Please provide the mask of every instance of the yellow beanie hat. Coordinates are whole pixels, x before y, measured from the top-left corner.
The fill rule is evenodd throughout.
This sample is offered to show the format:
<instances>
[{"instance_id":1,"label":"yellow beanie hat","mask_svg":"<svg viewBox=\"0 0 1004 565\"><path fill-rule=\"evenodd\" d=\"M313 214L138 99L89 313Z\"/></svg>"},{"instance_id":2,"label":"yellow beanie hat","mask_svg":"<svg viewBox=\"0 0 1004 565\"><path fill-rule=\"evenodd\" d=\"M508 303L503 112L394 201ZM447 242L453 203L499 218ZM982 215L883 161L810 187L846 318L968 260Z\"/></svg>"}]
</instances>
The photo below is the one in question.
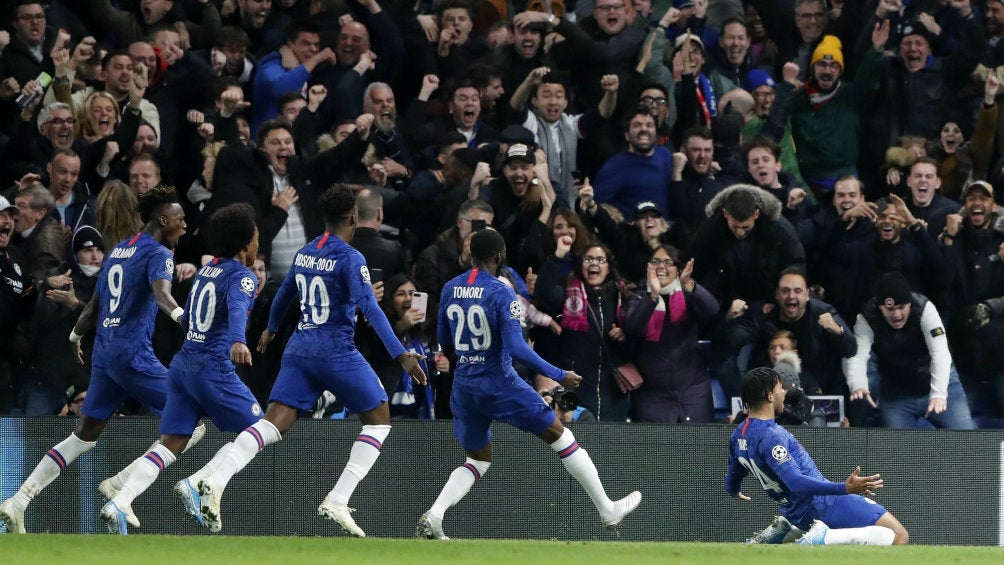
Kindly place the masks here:
<instances>
[{"instance_id":1,"label":"yellow beanie hat","mask_svg":"<svg viewBox=\"0 0 1004 565\"><path fill-rule=\"evenodd\" d=\"M810 66L821 60L831 60L835 61L840 65L842 70L844 67L844 62L842 54L842 45L840 41L836 36L825 35L814 51L811 58Z\"/></svg>"}]
</instances>

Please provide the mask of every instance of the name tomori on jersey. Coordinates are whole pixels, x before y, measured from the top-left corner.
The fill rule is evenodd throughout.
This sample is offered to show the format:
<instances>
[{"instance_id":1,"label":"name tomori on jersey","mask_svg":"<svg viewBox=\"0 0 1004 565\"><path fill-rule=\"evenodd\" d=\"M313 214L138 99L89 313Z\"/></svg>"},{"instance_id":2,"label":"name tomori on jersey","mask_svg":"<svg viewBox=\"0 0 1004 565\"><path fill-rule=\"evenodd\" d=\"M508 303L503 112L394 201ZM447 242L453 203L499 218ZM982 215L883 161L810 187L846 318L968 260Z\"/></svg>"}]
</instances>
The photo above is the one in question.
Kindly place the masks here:
<instances>
[{"instance_id":1,"label":"name tomori on jersey","mask_svg":"<svg viewBox=\"0 0 1004 565\"><path fill-rule=\"evenodd\" d=\"M454 287L453 298L474 299L481 299L483 295L484 289L483 287Z\"/></svg>"},{"instance_id":2,"label":"name tomori on jersey","mask_svg":"<svg viewBox=\"0 0 1004 565\"><path fill-rule=\"evenodd\" d=\"M320 258L302 254L297 254L295 258L294 265L303 268L322 271L332 271L335 267L337 260L324 258Z\"/></svg>"}]
</instances>

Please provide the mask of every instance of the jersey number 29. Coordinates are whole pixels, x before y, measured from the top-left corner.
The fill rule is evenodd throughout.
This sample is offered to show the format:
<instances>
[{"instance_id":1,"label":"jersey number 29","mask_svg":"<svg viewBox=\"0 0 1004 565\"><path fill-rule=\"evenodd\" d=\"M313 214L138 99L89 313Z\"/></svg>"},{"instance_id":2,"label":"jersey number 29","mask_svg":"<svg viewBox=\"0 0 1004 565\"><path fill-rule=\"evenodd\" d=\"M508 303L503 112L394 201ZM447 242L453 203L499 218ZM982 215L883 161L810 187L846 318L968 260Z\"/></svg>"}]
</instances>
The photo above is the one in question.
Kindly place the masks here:
<instances>
[{"instance_id":1,"label":"jersey number 29","mask_svg":"<svg viewBox=\"0 0 1004 565\"><path fill-rule=\"evenodd\" d=\"M470 306L465 313L464 309L456 304L450 304L446 310L446 314L449 319L456 322L454 337L455 350L459 352L473 351L483 351L490 348L492 339L488 318L482 306L475 304ZM470 344L463 341L468 333L470 337Z\"/></svg>"}]
</instances>

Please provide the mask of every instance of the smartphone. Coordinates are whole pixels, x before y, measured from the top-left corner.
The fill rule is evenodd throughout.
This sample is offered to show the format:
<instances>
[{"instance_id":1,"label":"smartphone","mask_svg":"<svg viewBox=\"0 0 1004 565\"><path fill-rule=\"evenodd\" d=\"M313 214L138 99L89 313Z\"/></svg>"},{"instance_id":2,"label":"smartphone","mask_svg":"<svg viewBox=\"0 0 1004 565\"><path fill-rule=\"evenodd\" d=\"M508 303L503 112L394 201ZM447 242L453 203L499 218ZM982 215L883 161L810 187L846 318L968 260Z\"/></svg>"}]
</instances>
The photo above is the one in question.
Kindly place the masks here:
<instances>
[{"instance_id":1,"label":"smartphone","mask_svg":"<svg viewBox=\"0 0 1004 565\"><path fill-rule=\"evenodd\" d=\"M486 228L487 224L486 220L482 219L475 219L471 220L472 232L477 232L482 230Z\"/></svg>"},{"instance_id":2,"label":"smartphone","mask_svg":"<svg viewBox=\"0 0 1004 565\"><path fill-rule=\"evenodd\" d=\"M382 268L372 268L368 270L370 273L371 283L382 282Z\"/></svg>"},{"instance_id":3,"label":"smartphone","mask_svg":"<svg viewBox=\"0 0 1004 565\"><path fill-rule=\"evenodd\" d=\"M428 303L428 294L423 292L416 291L412 293L411 308L416 309L422 312L424 317L419 321L424 321Z\"/></svg>"}]
</instances>

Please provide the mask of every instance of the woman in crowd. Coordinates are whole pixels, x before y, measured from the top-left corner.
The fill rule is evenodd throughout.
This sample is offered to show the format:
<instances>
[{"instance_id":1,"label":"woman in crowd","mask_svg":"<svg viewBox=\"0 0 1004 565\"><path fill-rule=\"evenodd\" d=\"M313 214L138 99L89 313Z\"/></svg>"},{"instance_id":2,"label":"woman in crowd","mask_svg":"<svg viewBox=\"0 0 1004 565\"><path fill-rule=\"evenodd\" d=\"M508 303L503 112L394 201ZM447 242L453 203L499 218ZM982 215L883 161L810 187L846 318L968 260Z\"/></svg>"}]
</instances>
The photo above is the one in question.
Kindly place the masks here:
<instances>
[{"instance_id":1,"label":"woman in crowd","mask_svg":"<svg viewBox=\"0 0 1004 565\"><path fill-rule=\"evenodd\" d=\"M632 393L631 408L632 422L698 423L713 421L714 413L710 375L698 342L698 326L718 314L719 307L715 298L692 278L693 260L681 265L679 250L665 243L657 248L649 259L645 286L636 290L627 304L624 314L624 331L641 343L635 362L644 380L642 386Z\"/></svg>"},{"instance_id":2,"label":"woman in crowd","mask_svg":"<svg viewBox=\"0 0 1004 565\"><path fill-rule=\"evenodd\" d=\"M602 422L626 421L629 415L630 397L618 388L613 372L615 367L631 360L621 317L621 308L631 291L618 274L609 247L595 242L587 248L581 260L577 260L568 279L558 278L556 270L542 270L536 286L536 295L543 309L552 315L561 314L561 334L558 341L560 349L548 353L554 363L574 371L584 378L577 390L581 403ZM572 244L571 237L563 236L558 244L559 251L568 252Z\"/></svg>"}]
</instances>

